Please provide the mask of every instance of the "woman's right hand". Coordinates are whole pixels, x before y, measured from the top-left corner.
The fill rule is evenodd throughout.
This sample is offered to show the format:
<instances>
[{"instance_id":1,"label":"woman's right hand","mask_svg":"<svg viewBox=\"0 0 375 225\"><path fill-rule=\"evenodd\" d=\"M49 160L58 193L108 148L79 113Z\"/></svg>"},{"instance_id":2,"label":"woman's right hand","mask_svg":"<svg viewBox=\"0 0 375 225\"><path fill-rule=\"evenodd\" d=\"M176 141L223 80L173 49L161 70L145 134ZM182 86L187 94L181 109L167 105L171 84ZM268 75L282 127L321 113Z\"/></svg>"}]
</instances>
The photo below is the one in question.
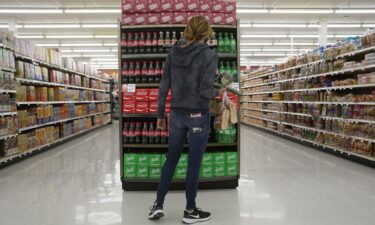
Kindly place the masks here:
<instances>
[{"instance_id":1,"label":"woman's right hand","mask_svg":"<svg viewBox=\"0 0 375 225\"><path fill-rule=\"evenodd\" d=\"M166 131L166 120L164 119L158 119L157 122L157 128L164 131L165 129Z\"/></svg>"}]
</instances>

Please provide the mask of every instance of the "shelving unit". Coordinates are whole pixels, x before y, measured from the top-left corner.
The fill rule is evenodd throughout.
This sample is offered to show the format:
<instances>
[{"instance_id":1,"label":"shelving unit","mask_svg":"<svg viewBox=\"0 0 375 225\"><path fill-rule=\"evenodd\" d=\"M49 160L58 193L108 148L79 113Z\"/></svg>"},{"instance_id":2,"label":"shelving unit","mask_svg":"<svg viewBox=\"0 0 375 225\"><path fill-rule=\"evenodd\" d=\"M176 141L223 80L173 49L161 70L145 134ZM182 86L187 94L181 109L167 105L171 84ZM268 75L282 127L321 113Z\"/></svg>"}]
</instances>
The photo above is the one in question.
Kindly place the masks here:
<instances>
[{"instance_id":1,"label":"shelving unit","mask_svg":"<svg viewBox=\"0 0 375 225\"><path fill-rule=\"evenodd\" d=\"M344 98L350 94L362 96L366 95L373 96L375 88L375 83L358 83L350 85L322 87L299 88L291 89L301 84L296 82L313 82L322 78L334 81L341 81L348 78L358 81L357 75L374 72L375 68L374 64L356 66L351 68L343 68L328 72L308 74L301 73L312 66L317 66L325 63L334 62L340 59L357 62L364 60L364 54L375 53L375 47L371 46L336 56L328 59L320 60L276 71L255 72L242 79L240 88L244 96L241 102L242 123L246 125L282 136L292 140L307 144L324 151L370 166L375 168L375 153L374 148L375 138L363 132L352 131L364 126L371 130L375 123L373 119L362 117L359 110L363 107L375 107L375 101L340 101L340 97ZM315 98L308 101L300 101L299 96L307 96ZM368 151L358 147L357 142L368 146ZM347 108L351 113L346 116L342 111ZM349 109L358 110L356 115ZM337 115L330 115L330 113L340 113ZM293 76L286 79L285 76Z\"/></svg>"},{"instance_id":2,"label":"shelving unit","mask_svg":"<svg viewBox=\"0 0 375 225\"><path fill-rule=\"evenodd\" d=\"M159 179L155 178L136 178L126 177L124 173L124 155L131 154L142 154L158 153L164 155L168 152L168 144L123 144L123 133L124 123L126 122L138 120L147 121L156 121L157 115L155 114L126 114L122 113L120 117L120 127L119 131L120 145L120 161L122 188L127 191L148 190L156 190L158 185ZM237 176L217 177L210 178L202 177L199 184L199 189L212 189L235 188L238 186L238 176L240 165L240 146L239 142L240 132L240 127L238 124L237 129L237 139L235 143L227 144L222 144L210 141L205 152L212 153L221 151L228 152L236 152L238 157L237 166ZM186 25L144 25L140 26L120 26L120 33L127 32L141 32L156 31L154 32L167 31L182 31ZM158 60L167 58L167 54L139 54L123 55L121 50L121 45L119 45L119 66L124 62L146 59L151 60ZM239 37L239 32L237 26L214 25L213 28L216 33L221 32L230 32L234 33L236 37ZM185 186L185 182L183 179L175 178L172 182L171 189L183 189ZM239 58L237 54L219 54L219 59L222 60L224 59L233 60L239 65ZM135 84L136 88L159 88L159 83L139 83ZM120 111L123 107L122 91L119 95L120 105ZM188 149L188 144L185 144L183 153L187 153ZM237 52L239 52L239 38L237 38ZM120 75L119 80L119 86L122 87L122 80ZM119 74L122 74L120 68ZM122 43L120 39L118 43Z\"/></svg>"}]
</instances>

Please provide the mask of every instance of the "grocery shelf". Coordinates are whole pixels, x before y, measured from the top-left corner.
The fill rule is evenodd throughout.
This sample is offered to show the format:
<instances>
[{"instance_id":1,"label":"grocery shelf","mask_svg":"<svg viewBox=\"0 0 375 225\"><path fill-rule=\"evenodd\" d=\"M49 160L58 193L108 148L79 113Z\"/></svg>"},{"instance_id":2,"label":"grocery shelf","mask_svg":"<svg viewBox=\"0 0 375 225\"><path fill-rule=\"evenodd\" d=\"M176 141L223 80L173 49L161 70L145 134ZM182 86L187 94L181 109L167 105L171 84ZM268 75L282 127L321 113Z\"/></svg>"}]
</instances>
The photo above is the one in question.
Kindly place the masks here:
<instances>
[{"instance_id":1,"label":"grocery shelf","mask_svg":"<svg viewBox=\"0 0 375 225\"><path fill-rule=\"evenodd\" d=\"M49 122L32 126L27 127L23 128L19 128L19 132L22 133L22 132L38 128L46 126L51 125L62 123L68 122L69 121L81 119L94 116L107 114L111 112L109 110L108 112L96 113L88 115L75 117L73 118L64 119L56 121Z\"/></svg>"},{"instance_id":2,"label":"grocery shelf","mask_svg":"<svg viewBox=\"0 0 375 225\"><path fill-rule=\"evenodd\" d=\"M319 74L306 76L288 79L287 79L265 83L242 87L241 89L252 88L262 86L270 85L280 83L291 82L301 80L310 79L325 76L334 76L339 75L348 74L356 72L364 72L373 69L375 69L375 64L371 65L357 67L346 69L329 72L325 73L321 73Z\"/></svg>"},{"instance_id":3,"label":"grocery shelf","mask_svg":"<svg viewBox=\"0 0 375 225\"><path fill-rule=\"evenodd\" d=\"M8 135L0 135L0 140L4 140L12 138L17 136L19 134L10 134Z\"/></svg>"},{"instance_id":4,"label":"grocery shelf","mask_svg":"<svg viewBox=\"0 0 375 225\"><path fill-rule=\"evenodd\" d=\"M72 89L87 90L100 92L104 92L107 93L107 91L105 90L90 88L77 86L64 84L54 83L53 82L41 81L29 79L20 78L16 78L16 80L24 84L35 84L51 86L62 87L70 88Z\"/></svg>"},{"instance_id":5,"label":"grocery shelf","mask_svg":"<svg viewBox=\"0 0 375 225\"><path fill-rule=\"evenodd\" d=\"M7 50L14 51L14 48L12 47L10 47L1 43L0 44L0 48L9 49Z\"/></svg>"},{"instance_id":6,"label":"grocery shelf","mask_svg":"<svg viewBox=\"0 0 375 225\"><path fill-rule=\"evenodd\" d=\"M276 123L280 123L280 121L269 119L261 117L254 116L248 115L242 115L245 117L256 119L267 121Z\"/></svg>"},{"instance_id":7,"label":"grocery shelf","mask_svg":"<svg viewBox=\"0 0 375 225\"><path fill-rule=\"evenodd\" d=\"M17 112L0 112L0 117L8 116L12 116L17 115Z\"/></svg>"},{"instance_id":8,"label":"grocery shelf","mask_svg":"<svg viewBox=\"0 0 375 225\"><path fill-rule=\"evenodd\" d=\"M168 54L133 54L129 55L122 55L121 59L126 59L130 60L135 59L149 59L162 58L166 58ZM237 54L223 53L218 53L219 58L237 58Z\"/></svg>"},{"instance_id":9,"label":"grocery shelf","mask_svg":"<svg viewBox=\"0 0 375 225\"><path fill-rule=\"evenodd\" d=\"M0 65L0 70L7 72L14 72L12 73L16 72L16 70L11 68L1 67Z\"/></svg>"},{"instance_id":10,"label":"grocery shelf","mask_svg":"<svg viewBox=\"0 0 375 225\"><path fill-rule=\"evenodd\" d=\"M343 149L336 147L331 146L316 142L317 141L310 140L302 137L296 136L291 135L284 132L275 130L261 126L256 125L254 124L250 124L243 122L242 123L242 124L247 126L252 127L272 133L278 135L282 137L287 137L292 140L294 141L301 142L306 142L310 144L314 147L320 150L323 150L330 153L338 153L342 154L337 156L339 156L368 165L375 168L375 157L360 154Z\"/></svg>"},{"instance_id":11,"label":"grocery shelf","mask_svg":"<svg viewBox=\"0 0 375 225\"><path fill-rule=\"evenodd\" d=\"M187 26L184 24L159 24L155 25L122 25L122 29L126 29L129 30L134 29L132 30L140 29L144 31L146 29L155 28L153 29L162 28L184 28ZM214 29L237 29L237 26L233 25L212 25L210 26Z\"/></svg>"},{"instance_id":12,"label":"grocery shelf","mask_svg":"<svg viewBox=\"0 0 375 225\"><path fill-rule=\"evenodd\" d=\"M151 118L155 117L156 119L157 115L158 114L125 114L123 113L122 117L125 118L138 118L147 117Z\"/></svg>"},{"instance_id":13,"label":"grocery shelf","mask_svg":"<svg viewBox=\"0 0 375 225\"><path fill-rule=\"evenodd\" d=\"M170 146L167 144L125 144L127 145L123 147L125 148L167 148ZM208 142L207 147L230 147L237 146L237 143L224 144L220 143L209 143ZM185 143L184 147L188 147L190 145L186 144Z\"/></svg>"},{"instance_id":14,"label":"grocery shelf","mask_svg":"<svg viewBox=\"0 0 375 225\"><path fill-rule=\"evenodd\" d=\"M61 138L51 143L36 147L37 148L30 149L22 153L19 153L11 156L0 158L0 168L4 167L17 162L21 160L25 159L34 155L45 151L50 149L71 139L75 138L104 126L109 124L112 122L108 122L101 125L98 125L78 132L73 134L66 137Z\"/></svg>"},{"instance_id":15,"label":"grocery shelf","mask_svg":"<svg viewBox=\"0 0 375 225\"><path fill-rule=\"evenodd\" d=\"M309 104L313 105L315 104L332 105L375 105L375 102L319 102L301 101L241 101L241 103L272 103L291 104Z\"/></svg>"},{"instance_id":16,"label":"grocery shelf","mask_svg":"<svg viewBox=\"0 0 375 225\"><path fill-rule=\"evenodd\" d=\"M136 87L146 88L149 87L159 87L160 85L160 83L138 83L140 84L136 83L136 85L135 83Z\"/></svg>"},{"instance_id":17,"label":"grocery shelf","mask_svg":"<svg viewBox=\"0 0 375 225\"><path fill-rule=\"evenodd\" d=\"M232 189L238 187L238 182L239 176L226 176L228 177L223 177L201 178L199 180L199 184L198 189L216 189L220 187L222 189ZM151 178L147 179L135 178L127 178L121 177L123 185L123 189L127 191L151 190L156 190L159 183L159 179ZM171 181L170 190L181 190L185 189L185 185L186 179L175 179Z\"/></svg>"},{"instance_id":18,"label":"grocery shelf","mask_svg":"<svg viewBox=\"0 0 375 225\"><path fill-rule=\"evenodd\" d=\"M108 100L97 100L99 101L94 100L92 101L43 101L45 102L39 101L33 101L27 102L29 101L23 102L17 102L17 105L41 105L64 104L82 104L99 103L110 103L110 101Z\"/></svg>"},{"instance_id":19,"label":"grocery shelf","mask_svg":"<svg viewBox=\"0 0 375 225\"><path fill-rule=\"evenodd\" d=\"M245 110L256 111L267 112L274 113L285 114L292 115L301 116L312 117L312 115L308 114L300 113L290 112L286 112L274 110L259 109L251 108L241 108Z\"/></svg>"},{"instance_id":20,"label":"grocery shelf","mask_svg":"<svg viewBox=\"0 0 375 225\"><path fill-rule=\"evenodd\" d=\"M0 89L0 93L16 93L16 90L10 90Z\"/></svg>"},{"instance_id":21,"label":"grocery shelf","mask_svg":"<svg viewBox=\"0 0 375 225\"><path fill-rule=\"evenodd\" d=\"M51 69L58 70L64 72L78 75L86 77L92 79L103 81L103 82L108 80L97 77L89 75L76 71L71 70L60 66L45 62L41 60L30 58L32 57L22 55L17 53L15 53L15 58L19 60L28 61L34 62L39 64L44 67L47 67Z\"/></svg>"}]
</instances>

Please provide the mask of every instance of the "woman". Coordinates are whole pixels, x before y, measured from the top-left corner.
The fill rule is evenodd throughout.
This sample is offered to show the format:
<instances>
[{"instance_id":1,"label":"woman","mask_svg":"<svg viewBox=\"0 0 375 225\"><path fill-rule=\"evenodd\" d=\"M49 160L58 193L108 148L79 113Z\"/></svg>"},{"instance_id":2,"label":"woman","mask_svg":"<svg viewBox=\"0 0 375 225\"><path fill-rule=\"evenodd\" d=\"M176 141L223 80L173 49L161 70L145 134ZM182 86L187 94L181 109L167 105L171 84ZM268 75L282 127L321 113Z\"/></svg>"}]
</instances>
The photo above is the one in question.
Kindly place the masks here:
<instances>
[{"instance_id":1,"label":"woman","mask_svg":"<svg viewBox=\"0 0 375 225\"><path fill-rule=\"evenodd\" d=\"M199 174L203 153L206 147L209 135L210 125L209 101L219 93L213 86L215 79L218 63L218 56L216 52L210 49L206 42L213 35L213 31L205 17L201 16L196 16L191 19L184 31L184 38L174 45L170 51L167 58L164 69L164 73L160 87L158 101L158 128L166 130L165 109L166 98L170 87L172 91L171 111L169 127L169 149L165 163L162 172L157 194L157 199L152 207L149 215L149 219L159 219L164 216L163 207L164 200L167 193L176 167L179 161L185 140L188 136L189 142L189 154L186 184L186 195L187 203L183 218L183 222L189 224L199 222L208 221L211 217L210 213L197 208L195 200L197 193Z\"/></svg>"}]
</instances>

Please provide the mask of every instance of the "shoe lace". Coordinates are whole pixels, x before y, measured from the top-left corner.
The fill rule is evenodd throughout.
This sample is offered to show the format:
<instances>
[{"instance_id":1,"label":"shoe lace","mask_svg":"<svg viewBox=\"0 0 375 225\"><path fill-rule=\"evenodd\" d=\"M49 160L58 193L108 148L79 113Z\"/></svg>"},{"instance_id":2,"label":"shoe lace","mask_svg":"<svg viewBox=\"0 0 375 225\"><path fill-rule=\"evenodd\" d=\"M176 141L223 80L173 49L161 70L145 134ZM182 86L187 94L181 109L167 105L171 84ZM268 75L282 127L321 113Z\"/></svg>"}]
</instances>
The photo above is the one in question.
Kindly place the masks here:
<instances>
[{"instance_id":1,"label":"shoe lace","mask_svg":"<svg viewBox=\"0 0 375 225\"><path fill-rule=\"evenodd\" d=\"M151 205L149 209L152 211L157 207L157 203L155 202L152 206Z\"/></svg>"}]
</instances>

